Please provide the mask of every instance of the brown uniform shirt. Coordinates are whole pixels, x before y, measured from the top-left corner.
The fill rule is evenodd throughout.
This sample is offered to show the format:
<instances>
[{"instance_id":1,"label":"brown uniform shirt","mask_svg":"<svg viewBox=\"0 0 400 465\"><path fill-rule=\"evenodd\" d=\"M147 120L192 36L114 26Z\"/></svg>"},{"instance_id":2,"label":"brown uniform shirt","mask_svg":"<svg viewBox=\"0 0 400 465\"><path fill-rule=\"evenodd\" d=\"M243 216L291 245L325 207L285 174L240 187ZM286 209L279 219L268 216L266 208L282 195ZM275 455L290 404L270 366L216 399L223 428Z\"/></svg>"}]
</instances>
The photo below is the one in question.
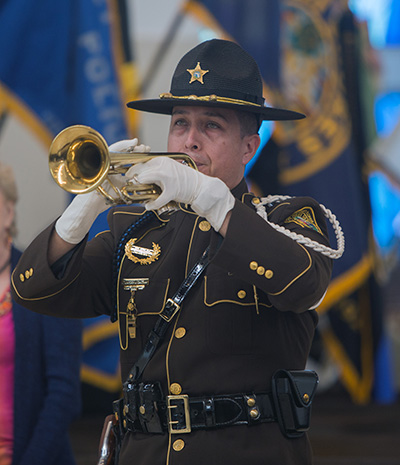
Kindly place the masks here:
<instances>
[{"instance_id":1,"label":"brown uniform shirt","mask_svg":"<svg viewBox=\"0 0 400 465\"><path fill-rule=\"evenodd\" d=\"M147 334L152 328L167 299L172 296L207 246L211 244L211 261L204 275L187 296L180 311L171 323L164 340L145 370L143 380L161 382L165 394L180 392L192 396L244 393L270 390L272 374L278 369L304 369L317 321L316 310L307 310L321 299L329 283L332 263L329 258L292 240L272 227L256 213L252 203L253 195L247 193L244 180L233 191L236 200L226 237L222 240L205 219L201 218L184 206L172 214L165 214L138 231L133 238L135 246L153 251L157 259L146 261L146 255L136 254L136 260L123 255L118 276L117 298L121 343L121 369L123 382L140 353ZM119 207L111 210L108 217L110 230L100 234L90 242L78 246L61 279L56 278L47 262L47 244L54 224L42 232L26 250L12 276L13 297L24 306L41 313L82 318L111 313L115 305L113 301L113 252L126 228L143 215L143 207ZM286 439L280 431L277 423L265 423L255 426L232 426L215 430L199 430L188 434L172 435L126 434L119 464L155 465L270 464L294 464L303 465L311 463L311 449L306 435L297 439ZM309 198L294 198L266 206L268 220L329 246L325 219L318 203ZM137 336L133 339L127 335L126 311L131 293L123 288L123 278L149 278L149 284L135 294L137 310Z\"/></svg>"}]
</instances>

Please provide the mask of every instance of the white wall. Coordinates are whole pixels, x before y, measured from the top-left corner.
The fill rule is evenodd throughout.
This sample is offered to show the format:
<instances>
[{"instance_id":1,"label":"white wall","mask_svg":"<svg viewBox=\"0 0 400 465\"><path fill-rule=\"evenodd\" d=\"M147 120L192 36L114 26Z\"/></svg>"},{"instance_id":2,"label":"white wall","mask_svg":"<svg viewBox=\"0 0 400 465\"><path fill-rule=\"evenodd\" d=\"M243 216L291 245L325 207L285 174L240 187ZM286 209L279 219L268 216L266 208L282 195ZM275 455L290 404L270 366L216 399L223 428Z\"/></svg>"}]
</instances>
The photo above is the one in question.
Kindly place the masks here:
<instances>
[{"instance_id":1,"label":"white wall","mask_svg":"<svg viewBox=\"0 0 400 465\"><path fill-rule=\"evenodd\" d=\"M146 81L146 89L140 98L157 98L160 93L169 91L171 77L177 63L182 56L200 41L198 37L199 27L193 19L186 16L173 36L173 40L167 48L166 53L158 60L155 73L149 73L154 60L163 44L179 12L181 0L164 1L160 0L134 0L129 3L132 26L131 39L133 46L133 51L141 79ZM142 112L141 119L140 139L155 151L166 151L165 143L170 117L162 115L154 115Z\"/></svg>"},{"instance_id":2,"label":"white wall","mask_svg":"<svg viewBox=\"0 0 400 465\"><path fill-rule=\"evenodd\" d=\"M15 242L16 246L23 250L38 233L63 211L69 195L58 187L53 180L49 171L47 159L47 150L32 132L31 132L12 116L8 116L1 133L0 142L0 160L13 168L19 193L19 200L16 207L16 217L18 232Z\"/></svg>"}]
</instances>

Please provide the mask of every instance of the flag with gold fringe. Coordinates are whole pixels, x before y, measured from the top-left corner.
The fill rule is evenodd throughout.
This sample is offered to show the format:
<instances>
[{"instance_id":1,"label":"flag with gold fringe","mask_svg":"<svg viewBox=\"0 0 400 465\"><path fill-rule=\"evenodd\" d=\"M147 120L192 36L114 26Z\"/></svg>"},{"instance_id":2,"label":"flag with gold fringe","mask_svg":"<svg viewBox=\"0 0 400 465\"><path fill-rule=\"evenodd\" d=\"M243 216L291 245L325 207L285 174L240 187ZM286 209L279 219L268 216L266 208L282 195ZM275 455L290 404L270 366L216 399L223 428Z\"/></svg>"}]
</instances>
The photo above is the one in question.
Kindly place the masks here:
<instances>
[{"instance_id":1,"label":"flag with gold fringe","mask_svg":"<svg viewBox=\"0 0 400 465\"><path fill-rule=\"evenodd\" d=\"M2 115L13 114L25 124L41 141L47 149L55 135L68 126L76 124L88 125L101 133L109 144L136 135L135 112L128 112L124 103L136 97L135 70L130 50L125 0L94 1L90 0L43 0L39 3L33 0L3 0L0 5L0 42L1 46L0 63L0 111ZM119 362L119 349L117 329L106 317L84 321L82 380L86 383L102 390L114 393L120 389ZM92 234L106 227L104 214L93 227Z\"/></svg>"},{"instance_id":2,"label":"flag with gold fringe","mask_svg":"<svg viewBox=\"0 0 400 465\"><path fill-rule=\"evenodd\" d=\"M335 261L331 285L323 302L318 309L320 317L319 333L324 347L338 368L341 381L355 403L365 403L371 399L374 380L374 359L382 331L382 312L379 287L373 277L374 254L371 237L370 208L368 186L363 176L363 152L366 138L361 134L364 123L361 110L362 97L353 93L358 77L357 31L345 1L324 0L251 1L231 1L204 0L186 2L186 9L222 37L235 40L256 58L269 92L268 103L305 113L308 119L297 122L276 123L271 139L265 145L248 175L252 190L262 195L273 194L310 195L335 213L341 224L346 238L346 251L342 258ZM271 23L274 33L269 36Z\"/></svg>"}]
</instances>

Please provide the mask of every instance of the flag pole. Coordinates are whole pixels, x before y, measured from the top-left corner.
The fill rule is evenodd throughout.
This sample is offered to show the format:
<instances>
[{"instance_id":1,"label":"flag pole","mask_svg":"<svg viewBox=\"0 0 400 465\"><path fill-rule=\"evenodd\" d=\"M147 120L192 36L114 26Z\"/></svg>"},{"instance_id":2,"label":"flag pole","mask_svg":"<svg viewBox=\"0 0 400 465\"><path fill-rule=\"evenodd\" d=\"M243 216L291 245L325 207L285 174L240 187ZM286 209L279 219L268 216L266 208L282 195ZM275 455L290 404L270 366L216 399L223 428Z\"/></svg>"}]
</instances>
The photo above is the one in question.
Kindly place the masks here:
<instances>
[{"instance_id":1,"label":"flag pole","mask_svg":"<svg viewBox=\"0 0 400 465\"><path fill-rule=\"evenodd\" d=\"M132 61L132 53L130 40L129 36L128 19L128 10L126 0L117 0L118 9L120 21L121 31L122 52L124 53L123 60L124 63Z\"/></svg>"},{"instance_id":2,"label":"flag pole","mask_svg":"<svg viewBox=\"0 0 400 465\"><path fill-rule=\"evenodd\" d=\"M0 114L0 136L3 129L5 123L8 117L8 111L5 111Z\"/></svg>"}]
</instances>

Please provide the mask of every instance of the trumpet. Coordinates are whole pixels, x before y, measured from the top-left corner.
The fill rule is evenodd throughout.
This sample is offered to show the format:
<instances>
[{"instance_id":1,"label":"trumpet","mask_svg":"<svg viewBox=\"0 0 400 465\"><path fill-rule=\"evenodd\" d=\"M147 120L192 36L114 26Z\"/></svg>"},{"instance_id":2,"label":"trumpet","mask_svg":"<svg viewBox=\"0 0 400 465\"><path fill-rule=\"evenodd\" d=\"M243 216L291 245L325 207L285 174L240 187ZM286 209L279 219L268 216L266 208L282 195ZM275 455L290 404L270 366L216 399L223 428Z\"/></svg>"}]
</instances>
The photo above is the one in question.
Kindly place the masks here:
<instances>
[{"instance_id":1,"label":"trumpet","mask_svg":"<svg viewBox=\"0 0 400 465\"><path fill-rule=\"evenodd\" d=\"M192 168L197 170L196 165L189 155L182 153L158 152L110 152L107 143L101 134L89 126L81 125L74 125L62 130L52 141L49 152L49 169L54 180L61 188L70 193L77 194L83 194L97 189L107 200L108 204L121 204L140 203L157 198L161 193L160 187L155 184L133 184L129 179L121 189L112 183L112 175L125 174L132 165L148 161L159 156L165 156L180 161ZM116 196L111 195L102 187L103 182L108 182Z\"/></svg>"}]
</instances>

